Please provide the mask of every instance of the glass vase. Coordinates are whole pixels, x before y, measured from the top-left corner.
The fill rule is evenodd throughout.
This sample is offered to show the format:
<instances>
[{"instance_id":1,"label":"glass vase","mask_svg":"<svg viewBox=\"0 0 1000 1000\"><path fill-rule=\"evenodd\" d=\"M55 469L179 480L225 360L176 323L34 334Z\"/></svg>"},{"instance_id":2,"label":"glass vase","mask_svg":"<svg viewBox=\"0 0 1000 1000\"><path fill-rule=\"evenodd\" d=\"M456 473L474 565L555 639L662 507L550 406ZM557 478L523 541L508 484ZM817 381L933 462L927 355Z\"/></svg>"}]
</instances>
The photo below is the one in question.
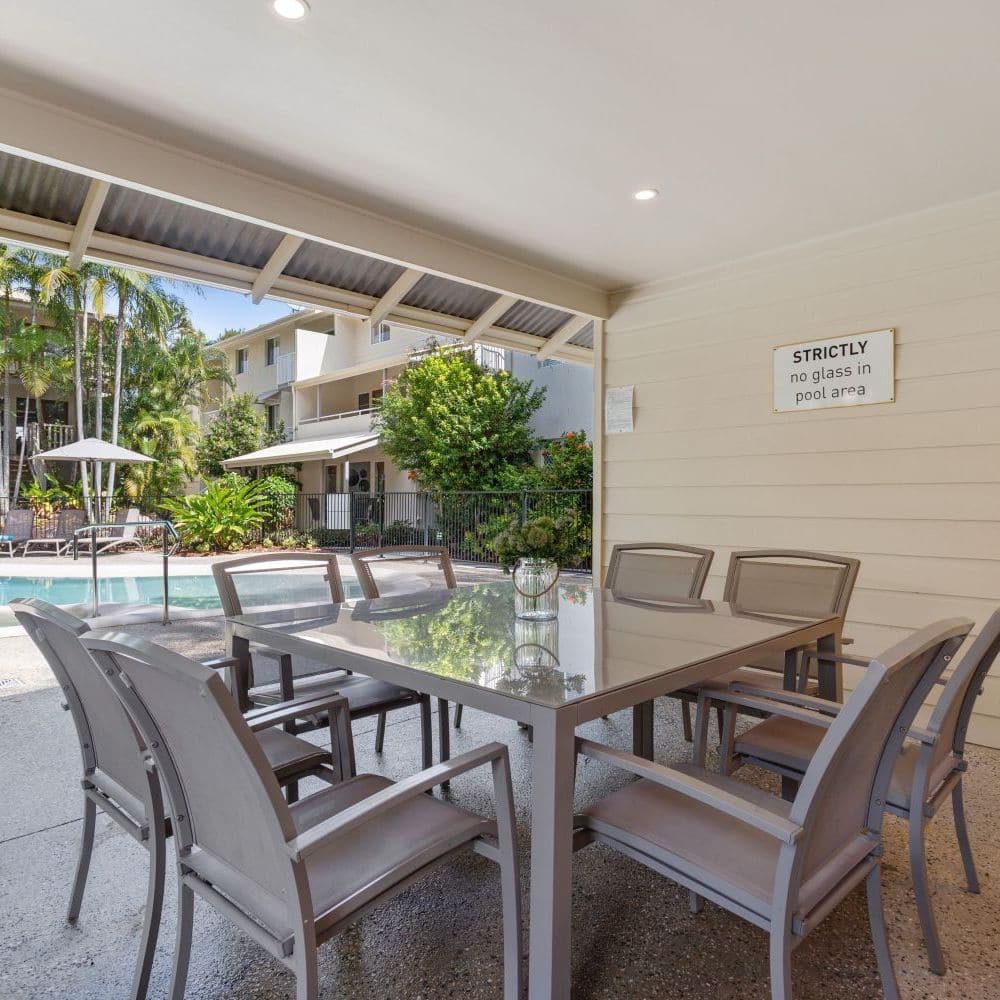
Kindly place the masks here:
<instances>
[{"instance_id":1,"label":"glass vase","mask_svg":"<svg viewBox=\"0 0 1000 1000\"><path fill-rule=\"evenodd\" d=\"M559 567L555 561L543 559L521 558L513 570L514 601L516 617L528 620L551 620L558 616L558 589Z\"/></svg>"}]
</instances>

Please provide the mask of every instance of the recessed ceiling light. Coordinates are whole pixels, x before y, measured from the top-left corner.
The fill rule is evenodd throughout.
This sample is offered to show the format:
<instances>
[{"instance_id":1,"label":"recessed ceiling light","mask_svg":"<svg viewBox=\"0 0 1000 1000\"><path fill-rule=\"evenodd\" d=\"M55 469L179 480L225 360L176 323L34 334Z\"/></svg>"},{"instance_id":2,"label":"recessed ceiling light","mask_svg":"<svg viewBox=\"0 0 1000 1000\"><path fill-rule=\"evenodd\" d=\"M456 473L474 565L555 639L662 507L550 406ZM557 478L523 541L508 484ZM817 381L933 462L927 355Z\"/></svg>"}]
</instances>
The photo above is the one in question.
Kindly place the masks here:
<instances>
[{"instance_id":1,"label":"recessed ceiling light","mask_svg":"<svg viewBox=\"0 0 1000 1000\"><path fill-rule=\"evenodd\" d=\"M272 8L277 15L283 18L296 21L301 20L306 17L310 10L309 3L305 0L271 0L271 4Z\"/></svg>"},{"instance_id":2,"label":"recessed ceiling light","mask_svg":"<svg viewBox=\"0 0 1000 1000\"><path fill-rule=\"evenodd\" d=\"M639 201L649 201L655 199L659 193L658 189L646 188L635 191L633 195L634 200Z\"/></svg>"}]
</instances>

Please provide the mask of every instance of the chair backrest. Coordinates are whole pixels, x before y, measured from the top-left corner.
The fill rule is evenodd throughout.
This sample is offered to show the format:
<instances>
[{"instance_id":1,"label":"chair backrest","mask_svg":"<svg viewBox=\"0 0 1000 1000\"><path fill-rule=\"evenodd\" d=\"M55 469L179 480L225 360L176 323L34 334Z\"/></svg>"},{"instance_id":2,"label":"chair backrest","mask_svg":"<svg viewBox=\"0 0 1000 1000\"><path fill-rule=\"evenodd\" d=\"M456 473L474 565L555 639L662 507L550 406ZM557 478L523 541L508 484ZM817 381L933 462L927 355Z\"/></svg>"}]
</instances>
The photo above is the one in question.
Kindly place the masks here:
<instances>
[{"instance_id":1,"label":"chair backrest","mask_svg":"<svg viewBox=\"0 0 1000 1000\"><path fill-rule=\"evenodd\" d=\"M259 742L254 738L219 672L166 649L124 633L84 637L83 642L127 710L153 756L168 801L178 856L186 856L188 848L198 848L219 861L219 887L231 895L240 885L262 887L271 896L294 904L297 899L291 860L283 845L296 834L291 816ZM191 855L191 864L197 867L198 859Z\"/></svg>"},{"instance_id":2,"label":"chair backrest","mask_svg":"<svg viewBox=\"0 0 1000 1000\"><path fill-rule=\"evenodd\" d=\"M18 542L30 540L33 536L35 515L33 510L29 508L16 508L9 511L4 522L3 534L9 537L13 541Z\"/></svg>"},{"instance_id":3,"label":"chair backrest","mask_svg":"<svg viewBox=\"0 0 1000 1000\"><path fill-rule=\"evenodd\" d=\"M120 522L123 526L119 534L119 537L131 539L135 538L139 529L140 513L139 509L135 507L130 507L125 510ZM120 510L119 515L123 514Z\"/></svg>"},{"instance_id":4,"label":"chair backrest","mask_svg":"<svg viewBox=\"0 0 1000 1000\"><path fill-rule=\"evenodd\" d=\"M618 596L640 600L667 601L679 598L697 598L701 596L714 555L713 550L671 543L637 543L614 545L604 586Z\"/></svg>"},{"instance_id":5,"label":"chair backrest","mask_svg":"<svg viewBox=\"0 0 1000 1000\"><path fill-rule=\"evenodd\" d=\"M212 569L224 613L228 617L240 615L252 608L263 609L283 606L344 602L344 590L336 554L316 552L312 553L268 553L236 558L215 563Z\"/></svg>"},{"instance_id":6,"label":"chair backrest","mask_svg":"<svg viewBox=\"0 0 1000 1000\"><path fill-rule=\"evenodd\" d=\"M775 550L736 551L732 553L722 599L746 611L819 617L835 614L845 618L860 565L860 560L838 555L800 550Z\"/></svg>"},{"instance_id":7,"label":"chair backrest","mask_svg":"<svg viewBox=\"0 0 1000 1000\"><path fill-rule=\"evenodd\" d=\"M927 729L939 737L932 749L930 772L952 752L959 757L963 756L968 727L975 702L982 690L985 679L1000 651L1000 608L991 616L946 682L928 722Z\"/></svg>"},{"instance_id":8,"label":"chair backrest","mask_svg":"<svg viewBox=\"0 0 1000 1000\"><path fill-rule=\"evenodd\" d=\"M850 861L852 848L867 831L877 835L892 772L908 730L928 692L947 667L974 624L966 619L951 619L928 626L893 646L870 664L861 681L827 731L804 776L790 812L790 819L804 827L800 872L802 883L813 877L833 877L845 860Z\"/></svg>"},{"instance_id":9,"label":"chair backrest","mask_svg":"<svg viewBox=\"0 0 1000 1000\"><path fill-rule=\"evenodd\" d=\"M360 551L352 554L352 560L364 597L371 599L414 590L410 579L402 587L384 579L380 582L375 572L379 569L392 569L394 564L422 562L435 563L441 572L439 584L453 590L458 584L447 547L436 546L398 545Z\"/></svg>"},{"instance_id":10,"label":"chair backrest","mask_svg":"<svg viewBox=\"0 0 1000 1000\"><path fill-rule=\"evenodd\" d=\"M75 531L86 523L86 515L84 510L79 508L65 508L58 513L55 537L63 539L72 538Z\"/></svg>"},{"instance_id":11,"label":"chair backrest","mask_svg":"<svg viewBox=\"0 0 1000 1000\"><path fill-rule=\"evenodd\" d=\"M36 598L11 602L10 606L17 619L43 655L62 689L77 731L85 775L99 770L138 799L144 799L147 783L133 726L117 698L101 677L90 655L80 641L90 630L86 623L65 611Z\"/></svg>"}]
</instances>

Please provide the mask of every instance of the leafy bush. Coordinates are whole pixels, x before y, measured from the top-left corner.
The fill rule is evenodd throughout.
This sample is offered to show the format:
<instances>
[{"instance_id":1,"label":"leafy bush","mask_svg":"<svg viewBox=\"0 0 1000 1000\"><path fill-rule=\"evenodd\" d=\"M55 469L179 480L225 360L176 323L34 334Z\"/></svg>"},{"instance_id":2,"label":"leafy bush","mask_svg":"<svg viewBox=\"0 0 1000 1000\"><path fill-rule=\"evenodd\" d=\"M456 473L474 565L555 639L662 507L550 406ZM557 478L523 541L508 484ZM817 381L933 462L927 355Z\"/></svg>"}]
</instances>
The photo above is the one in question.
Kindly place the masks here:
<instances>
[{"instance_id":1,"label":"leafy bush","mask_svg":"<svg viewBox=\"0 0 1000 1000\"><path fill-rule=\"evenodd\" d=\"M547 463L541 470L541 488L553 490L593 490L593 446L587 439L585 431L567 431L562 437L548 443L545 450Z\"/></svg>"},{"instance_id":2,"label":"leafy bush","mask_svg":"<svg viewBox=\"0 0 1000 1000\"><path fill-rule=\"evenodd\" d=\"M60 483L55 476L50 474L46 476L49 485L43 487L35 480L21 488L21 498L39 515L49 515L63 508L79 508L82 504L82 487L78 484L65 485Z\"/></svg>"},{"instance_id":3,"label":"leafy bush","mask_svg":"<svg viewBox=\"0 0 1000 1000\"><path fill-rule=\"evenodd\" d=\"M237 550L244 545L249 534L260 530L264 522L266 500L258 482L232 483L221 481L213 484L202 493L162 501L162 508L171 518L178 529L184 546L201 552Z\"/></svg>"},{"instance_id":4,"label":"leafy bush","mask_svg":"<svg viewBox=\"0 0 1000 1000\"><path fill-rule=\"evenodd\" d=\"M221 463L225 460L250 453L281 441L283 426L272 432L267 430L265 417L251 394L236 394L222 403L214 421L209 425L197 447L195 455L198 470L202 476L213 478L222 476L225 471Z\"/></svg>"}]
</instances>

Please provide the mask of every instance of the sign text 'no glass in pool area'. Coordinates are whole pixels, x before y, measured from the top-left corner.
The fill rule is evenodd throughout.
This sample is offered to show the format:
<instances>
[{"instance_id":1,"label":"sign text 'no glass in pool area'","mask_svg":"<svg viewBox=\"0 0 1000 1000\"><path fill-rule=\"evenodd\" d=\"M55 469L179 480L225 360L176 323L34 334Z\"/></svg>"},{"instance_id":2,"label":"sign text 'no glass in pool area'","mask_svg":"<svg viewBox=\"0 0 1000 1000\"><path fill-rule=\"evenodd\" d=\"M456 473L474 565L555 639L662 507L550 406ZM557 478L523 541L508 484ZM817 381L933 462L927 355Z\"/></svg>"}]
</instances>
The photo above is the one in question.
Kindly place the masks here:
<instances>
[{"instance_id":1,"label":"sign text 'no glass in pool area'","mask_svg":"<svg viewBox=\"0 0 1000 1000\"><path fill-rule=\"evenodd\" d=\"M894 400L894 329L870 332L782 346L774 349L773 374L773 399L775 412L783 412L831 407L890 402Z\"/></svg>"}]
</instances>

